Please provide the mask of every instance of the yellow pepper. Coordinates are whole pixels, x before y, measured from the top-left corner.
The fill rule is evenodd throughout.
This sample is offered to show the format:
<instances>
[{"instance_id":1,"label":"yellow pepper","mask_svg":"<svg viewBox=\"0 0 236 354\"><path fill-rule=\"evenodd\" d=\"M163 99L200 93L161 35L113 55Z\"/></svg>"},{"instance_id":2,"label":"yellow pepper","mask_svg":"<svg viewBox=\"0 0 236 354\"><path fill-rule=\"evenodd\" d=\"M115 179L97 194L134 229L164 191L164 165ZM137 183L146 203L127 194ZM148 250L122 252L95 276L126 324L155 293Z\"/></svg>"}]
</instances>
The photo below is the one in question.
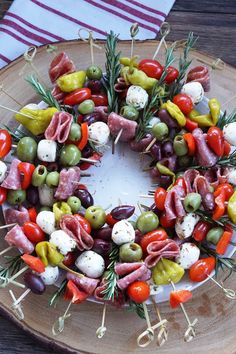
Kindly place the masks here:
<instances>
[{"instance_id":1,"label":"yellow pepper","mask_svg":"<svg viewBox=\"0 0 236 354\"><path fill-rule=\"evenodd\" d=\"M53 210L55 217L56 221L58 222L63 215L68 214L72 214L72 212L70 206L65 202L57 202L53 204Z\"/></svg>"},{"instance_id":2,"label":"yellow pepper","mask_svg":"<svg viewBox=\"0 0 236 354\"><path fill-rule=\"evenodd\" d=\"M154 84L158 81L156 79L148 77L143 71L136 69L138 68L132 67L130 71L130 66L126 66L122 68L121 73L122 77L124 77L125 81L129 84L135 85L139 86L148 91L149 91L153 88Z\"/></svg>"},{"instance_id":3,"label":"yellow pepper","mask_svg":"<svg viewBox=\"0 0 236 354\"><path fill-rule=\"evenodd\" d=\"M235 225L236 223L236 190L230 198L228 202L227 208L227 212L230 219Z\"/></svg>"},{"instance_id":4,"label":"yellow pepper","mask_svg":"<svg viewBox=\"0 0 236 354\"><path fill-rule=\"evenodd\" d=\"M168 188L167 190L170 190L173 186L176 180L176 176L175 173L165 166L158 162L157 164L156 162L156 167L161 174L169 176L172 176L172 183Z\"/></svg>"},{"instance_id":5,"label":"yellow pepper","mask_svg":"<svg viewBox=\"0 0 236 354\"><path fill-rule=\"evenodd\" d=\"M19 111L23 114L18 113L15 115L15 119L31 132L34 135L38 135L44 133L50 122L54 113L58 111L55 107L49 107L51 108L43 109L37 109L35 110L27 108L23 108ZM22 114L32 117L32 119L23 115Z\"/></svg>"},{"instance_id":6,"label":"yellow pepper","mask_svg":"<svg viewBox=\"0 0 236 354\"><path fill-rule=\"evenodd\" d=\"M121 62L119 63L125 66L130 66L131 62L131 58L127 57L121 57L119 61ZM137 68L138 66L138 64L135 60L134 62L133 60L132 65Z\"/></svg>"},{"instance_id":7,"label":"yellow pepper","mask_svg":"<svg viewBox=\"0 0 236 354\"><path fill-rule=\"evenodd\" d=\"M152 270L152 276L153 282L157 285L166 285L170 284L171 280L173 283L177 283L180 281L183 276L185 271L184 270L181 266L174 262L170 260L162 258L156 265Z\"/></svg>"},{"instance_id":8,"label":"yellow pepper","mask_svg":"<svg viewBox=\"0 0 236 354\"><path fill-rule=\"evenodd\" d=\"M187 115L189 119L193 120L193 118L199 116L200 114L200 112L195 109L192 109L190 113Z\"/></svg>"},{"instance_id":9,"label":"yellow pepper","mask_svg":"<svg viewBox=\"0 0 236 354\"><path fill-rule=\"evenodd\" d=\"M208 101L208 106L210 111L208 114L202 115L198 115L192 114L190 118L193 121L198 123L200 127L205 127L214 126L217 124L220 114L220 104L218 100L214 98Z\"/></svg>"},{"instance_id":10,"label":"yellow pepper","mask_svg":"<svg viewBox=\"0 0 236 354\"><path fill-rule=\"evenodd\" d=\"M47 268L48 264L52 265L53 266L57 266L63 262L64 256L59 252L57 250L55 245L47 241L43 241L36 244L35 250L37 255L42 261Z\"/></svg>"},{"instance_id":11,"label":"yellow pepper","mask_svg":"<svg viewBox=\"0 0 236 354\"><path fill-rule=\"evenodd\" d=\"M73 73L61 76L57 81L57 84L62 91L65 92L71 92L79 88L82 88L84 85L86 77L86 72L84 71L79 71Z\"/></svg>"},{"instance_id":12,"label":"yellow pepper","mask_svg":"<svg viewBox=\"0 0 236 354\"><path fill-rule=\"evenodd\" d=\"M163 104L161 108L164 109L166 109L171 116L173 118L177 121L180 126L184 126L186 123L186 119L184 115L177 105L172 102L169 99L167 102Z\"/></svg>"}]
</instances>

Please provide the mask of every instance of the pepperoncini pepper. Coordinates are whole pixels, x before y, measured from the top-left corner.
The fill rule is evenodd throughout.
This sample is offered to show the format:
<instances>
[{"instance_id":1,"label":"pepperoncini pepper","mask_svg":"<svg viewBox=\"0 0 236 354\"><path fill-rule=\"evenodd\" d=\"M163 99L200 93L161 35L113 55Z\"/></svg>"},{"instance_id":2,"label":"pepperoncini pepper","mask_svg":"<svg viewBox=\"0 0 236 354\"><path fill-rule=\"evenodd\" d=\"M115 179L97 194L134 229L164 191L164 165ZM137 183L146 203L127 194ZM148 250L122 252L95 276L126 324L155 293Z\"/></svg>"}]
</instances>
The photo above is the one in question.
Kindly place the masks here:
<instances>
[{"instance_id":1,"label":"pepperoncini pepper","mask_svg":"<svg viewBox=\"0 0 236 354\"><path fill-rule=\"evenodd\" d=\"M48 264L49 264L53 266L56 266L62 263L64 256L60 253L57 250L55 245L47 241L43 241L36 244L35 250L38 257L42 260L43 263L47 268Z\"/></svg>"},{"instance_id":2,"label":"pepperoncini pepper","mask_svg":"<svg viewBox=\"0 0 236 354\"><path fill-rule=\"evenodd\" d=\"M57 84L61 90L61 91L66 92L71 92L75 90L83 87L85 82L86 76L86 72L84 71L80 71L61 76L57 81Z\"/></svg>"},{"instance_id":3,"label":"pepperoncini pepper","mask_svg":"<svg viewBox=\"0 0 236 354\"><path fill-rule=\"evenodd\" d=\"M177 105L172 102L169 99L167 102L163 104L161 108L164 109L166 109L171 116L173 118L177 121L180 126L184 126L186 123L186 119L184 115Z\"/></svg>"},{"instance_id":4,"label":"pepperoncini pepper","mask_svg":"<svg viewBox=\"0 0 236 354\"><path fill-rule=\"evenodd\" d=\"M208 100L208 105L210 112L207 114L203 115L199 115L191 114L191 111L189 116L191 120L198 123L200 127L203 127L214 126L217 124L220 114L220 105L219 101L215 98Z\"/></svg>"},{"instance_id":5,"label":"pepperoncini pepper","mask_svg":"<svg viewBox=\"0 0 236 354\"><path fill-rule=\"evenodd\" d=\"M156 162L156 167L160 173L164 175L171 176L172 178L172 183L168 188L167 190L170 190L173 186L175 182L176 178L176 176L174 172L172 171L167 167L158 162L157 164Z\"/></svg>"},{"instance_id":6,"label":"pepperoncini pepper","mask_svg":"<svg viewBox=\"0 0 236 354\"><path fill-rule=\"evenodd\" d=\"M15 115L15 119L31 132L34 135L38 135L44 133L50 122L54 114L54 113L58 111L55 107L50 107L46 109L38 109L34 110L27 107L23 108L19 111L23 114L18 113ZM25 115L29 116L30 117L26 117Z\"/></svg>"},{"instance_id":7,"label":"pepperoncini pepper","mask_svg":"<svg viewBox=\"0 0 236 354\"><path fill-rule=\"evenodd\" d=\"M184 274L184 270L181 266L174 262L170 260L162 258L156 265L152 270L152 276L153 282L157 285L166 285L170 284L171 280L173 283L177 283L180 281Z\"/></svg>"},{"instance_id":8,"label":"pepperoncini pepper","mask_svg":"<svg viewBox=\"0 0 236 354\"><path fill-rule=\"evenodd\" d=\"M55 217L56 221L58 222L63 215L68 214L72 214L72 212L70 206L65 202L57 202L53 204L53 210Z\"/></svg>"},{"instance_id":9,"label":"pepperoncini pepper","mask_svg":"<svg viewBox=\"0 0 236 354\"><path fill-rule=\"evenodd\" d=\"M144 72L132 66L124 66L121 71L122 78L123 76L125 80L128 84L136 85L139 86L148 91L149 91L153 88L154 84L158 81L156 79L148 77Z\"/></svg>"},{"instance_id":10,"label":"pepperoncini pepper","mask_svg":"<svg viewBox=\"0 0 236 354\"><path fill-rule=\"evenodd\" d=\"M119 61L121 62L119 63L125 66L130 66L131 62L131 58L127 57L121 57ZM138 63L135 61L133 61L133 66L137 68L138 67Z\"/></svg>"},{"instance_id":11,"label":"pepperoncini pepper","mask_svg":"<svg viewBox=\"0 0 236 354\"><path fill-rule=\"evenodd\" d=\"M230 197L228 202L227 209L228 215L231 221L235 224L236 224L236 190L231 197Z\"/></svg>"}]
</instances>

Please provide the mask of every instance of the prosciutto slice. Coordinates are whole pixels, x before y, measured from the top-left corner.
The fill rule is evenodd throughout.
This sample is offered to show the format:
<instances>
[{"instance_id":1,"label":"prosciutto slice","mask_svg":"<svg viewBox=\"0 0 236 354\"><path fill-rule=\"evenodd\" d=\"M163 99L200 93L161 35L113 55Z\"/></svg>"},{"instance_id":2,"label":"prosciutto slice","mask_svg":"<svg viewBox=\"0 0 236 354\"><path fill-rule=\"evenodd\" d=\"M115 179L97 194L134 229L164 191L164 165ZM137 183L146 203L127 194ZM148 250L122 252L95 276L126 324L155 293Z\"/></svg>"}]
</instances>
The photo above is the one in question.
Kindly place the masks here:
<instances>
[{"instance_id":1,"label":"prosciutto slice","mask_svg":"<svg viewBox=\"0 0 236 354\"><path fill-rule=\"evenodd\" d=\"M58 88L60 87L56 85L52 90L51 93L56 100L60 103L63 103L65 96L66 98L67 93L66 93L60 90L62 89Z\"/></svg>"},{"instance_id":2,"label":"prosciutto slice","mask_svg":"<svg viewBox=\"0 0 236 354\"><path fill-rule=\"evenodd\" d=\"M187 193L190 193L195 192L194 182L196 177L199 176L200 173L196 170L194 169L190 169L186 171L185 171L184 175L184 179L186 184L187 189Z\"/></svg>"},{"instance_id":3,"label":"prosciutto slice","mask_svg":"<svg viewBox=\"0 0 236 354\"><path fill-rule=\"evenodd\" d=\"M211 191L210 184L207 180L206 177L200 175L196 177L194 182L195 190L195 191L201 195L202 200L202 204L205 210L213 211L215 203L214 202L214 196L212 192Z\"/></svg>"},{"instance_id":4,"label":"prosciutto slice","mask_svg":"<svg viewBox=\"0 0 236 354\"><path fill-rule=\"evenodd\" d=\"M148 268L152 268L153 267L158 263L161 258L174 258L178 256L180 252L180 249L178 245L175 241L170 239L165 239L167 240L159 241L154 241L149 244L147 248L147 251L148 255L145 259L145 263Z\"/></svg>"},{"instance_id":5,"label":"prosciutto slice","mask_svg":"<svg viewBox=\"0 0 236 354\"><path fill-rule=\"evenodd\" d=\"M7 189L18 190L16 189L21 189L21 180L20 173L18 169L18 165L21 161L16 158L14 158L11 163L9 173L8 171L8 175L5 179L1 185L3 187Z\"/></svg>"},{"instance_id":6,"label":"prosciutto slice","mask_svg":"<svg viewBox=\"0 0 236 354\"><path fill-rule=\"evenodd\" d=\"M131 150L138 152L143 152L148 146L152 140L154 138L150 135L152 134L147 134L144 138L137 142L136 140L133 140L130 142L130 146Z\"/></svg>"},{"instance_id":7,"label":"prosciutto slice","mask_svg":"<svg viewBox=\"0 0 236 354\"><path fill-rule=\"evenodd\" d=\"M129 120L113 112L109 114L108 119L108 126L112 135L117 136L122 129L122 133L120 137L120 141L127 142L133 139L134 139L137 126L137 122Z\"/></svg>"},{"instance_id":8,"label":"prosciutto slice","mask_svg":"<svg viewBox=\"0 0 236 354\"><path fill-rule=\"evenodd\" d=\"M180 186L175 186L170 190L168 192L165 201L164 206L166 214L167 219L172 220L178 218L176 217L181 217L185 216L186 213L182 203L182 199L185 197L185 193L184 189Z\"/></svg>"},{"instance_id":9,"label":"prosciutto slice","mask_svg":"<svg viewBox=\"0 0 236 354\"><path fill-rule=\"evenodd\" d=\"M79 219L76 215L65 215L61 218L60 223L60 228L67 233L70 237L74 239L77 244L77 247L80 251L87 250L91 249L93 247L94 241L91 235L88 234L80 224Z\"/></svg>"},{"instance_id":10,"label":"prosciutto slice","mask_svg":"<svg viewBox=\"0 0 236 354\"><path fill-rule=\"evenodd\" d=\"M99 280L97 279L90 278L85 276L82 278L79 277L74 274L68 272L67 274L67 278L68 280L72 280L74 284L76 284L79 289L80 290L84 292L89 296L93 295L94 292L97 286L98 286Z\"/></svg>"},{"instance_id":11,"label":"prosciutto slice","mask_svg":"<svg viewBox=\"0 0 236 354\"><path fill-rule=\"evenodd\" d=\"M199 128L197 128L193 130L192 134L196 143L196 159L198 163L200 166L209 167L214 166L217 162L218 158L208 146L205 139L205 134L203 134L203 131Z\"/></svg>"},{"instance_id":12,"label":"prosciutto slice","mask_svg":"<svg viewBox=\"0 0 236 354\"><path fill-rule=\"evenodd\" d=\"M73 62L68 56L65 52L61 52L54 58L50 65L49 70L49 76L51 80L52 83L54 83L60 76L74 72L76 70L75 66Z\"/></svg>"},{"instance_id":13,"label":"prosciutto slice","mask_svg":"<svg viewBox=\"0 0 236 354\"><path fill-rule=\"evenodd\" d=\"M209 69L205 66L197 66L190 70L187 76L187 81L185 82L198 82L202 85L205 92L208 92L210 89L210 80Z\"/></svg>"},{"instance_id":14,"label":"prosciutto slice","mask_svg":"<svg viewBox=\"0 0 236 354\"><path fill-rule=\"evenodd\" d=\"M59 200L66 200L72 195L73 195L77 187L77 182L79 182L80 178L80 168L76 166L68 169L69 170L65 169L61 170L59 180L59 184L56 190L54 197Z\"/></svg>"},{"instance_id":15,"label":"prosciutto slice","mask_svg":"<svg viewBox=\"0 0 236 354\"><path fill-rule=\"evenodd\" d=\"M228 178L229 169L227 168L220 167L216 167L206 171L204 174L204 176L211 185L212 186L215 188L220 184L225 183L227 182Z\"/></svg>"},{"instance_id":16,"label":"prosciutto slice","mask_svg":"<svg viewBox=\"0 0 236 354\"><path fill-rule=\"evenodd\" d=\"M97 113L99 113L100 117L99 120L104 122L107 123L108 117L108 110L107 106L97 106L94 108L94 112Z\"/></svg>"},{"instance_id":17,"label":"prosciutto slice","mask_svg":"<svg viewBox=\"0 0 236 354\"><path fill-rule=\"evenodd\" d=\"M21 226L26 222L30 221L28 210L25 207L21 206L20 205L18 209L10 208L6 209L4 212L4 216L6 224L16 223L20 225Z\"/></svg>"},{"instance_id":18,"label":"prosciutto slice","mask_svg":"<svg viewBox=\"0 0 236 354\"><path fill-rule=\"evenodd\" d=\"M146 280L150 279L151 275L151 272L146 266L143 262L136 262L132 263L117 263L115 266L115 273L120 276L125 276L117 281L117 286L122 290L126 289L130 284L137 280Z\"/></svg>"},{"instance_id":19,"label":"prosciutto slice","mask_svg":"<svg viewBox=\"0 0 236 354\"><path fill-rule=\"evenodd\" d=\"M14 246L18 248L22 253L26 254L30 254L34 251L34 247L33 243L30 242L24 233L19 225L15 225L5 236L5 240L9 245L10 246Z\"/></svg>"},{"instance_id":20,"label":"prosciutto slice","mask_svg":"<svg viewBox=\"0 0 236 354\"><path fill-rule=\"evenodd\" d=\"M73 120L73 116L70 114L66 112L56 112L53 116L48 127L47 128L45 132L45 138L49 140L52 140L57 141L60 143L64 143L68 138L70 130L71 125Z\"/></svg>"}]
</instances>

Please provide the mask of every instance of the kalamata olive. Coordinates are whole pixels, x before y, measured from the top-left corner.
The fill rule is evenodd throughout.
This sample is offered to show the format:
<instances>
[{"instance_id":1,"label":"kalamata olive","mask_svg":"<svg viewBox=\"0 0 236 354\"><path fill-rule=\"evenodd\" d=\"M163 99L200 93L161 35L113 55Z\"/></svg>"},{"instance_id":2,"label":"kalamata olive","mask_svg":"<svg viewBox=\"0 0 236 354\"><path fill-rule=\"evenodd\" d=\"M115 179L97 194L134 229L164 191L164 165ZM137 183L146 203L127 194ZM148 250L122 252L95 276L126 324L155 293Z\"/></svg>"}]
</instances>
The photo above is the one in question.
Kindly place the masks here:
<instances>
[{"instance_id":1,"label":"kalamata olive","mask_svg":"<svg viewBox=\"0 0 236 354\"><path fill-rule=\"evenodd\" d=\"M139 244L143 236L144 235L140 232L142 231L136 230L135 231L135 238L134 242Z\"/></svg>"},{"instance_id":2,"label":"kalamata olive","mask_svg":"<svg viewBox=\"0 0 236 354\"><path fill-rule=\"evenodd\" d=\"M93 237L96 238L108 241L111 240L112 228L110 226L106 226L100 229L96 230L93 231Z\"/></svg>"},{"instance_id":3,"label":"kalamata olive","mask_svg":"<svg viewBox=\"0 0 236 354\"><path fill-rule=\"evenodd\" d=\"M24 274L24 281L26 286L35 294L40 295L44 293L46 289L45 285L42 279L38 276L29 271Z\"/></svg>"},{"instance_id":4,"label":"kalamata olive","mask_svg":"<svg viewBox=\"0 0 236 354\"><path fill-rule=\"evenodd\" d=\"M93 154L93 150L90 145L86 145L82 151L82 157L87 158L88 158Z\"/></svg>"},{"instance_id":5,"label":"kalamata olive","mask_svg":"<svg viewBox=\"0 0 236 354\"><path fill-rule=\"evenodd\" d=\"M149 210L152 211L158 216L160 215L160 212L158 208L157 208L155 203L154 203L150 206Z\"/></svg>"},{"instance_id":6,"label":"kalamata olive","mask_svg":"<svg viewBox=\"0 0 236 354\"><path fill-rule=\"evenodd\" d=\"M180 131L174 128L170 128L172 129L169 129L169 138L171 141L175 139L174 138L177 134L177 133Z\"/></svg>"},{"instance_id":7,"label":"kalamata olive","mask_svg":"<svg viewBox=\"0 0 236 354\"><path fill-rule=\"evenodd\" d=\"M174 128L178 127L177 121L173 119L165 109L161 109L158 113L158 116L162 122L166 123L169 128Z\"/></svg>"},{"instance_id":8,"label":"kalamata olive","mask_svg":"<svg viewBox=\"0 0 236 354\"><path fill-rule=\"evenodd\" d=\"M161 161L160 159L160 164L164 165L165 166L172 171L175 171L177 167L177 157L174 153L172 156L164 158Z\"/></svg>"},{"instance_id":9,"label":"kalamata olive","mask_svg":"<svg viewBox=\"0 0 236 354\"><path fill-rule=\"evenodd\" d=\"M214 208L215 204L214 199L214 197L213 193L207 192L209 193L207 193L203 196L202 197L202 204L205 210L212 211Z\"/></svg>"},{"instance_id":10,"label":"kalamata olive","mask_svg":"<svg viewBox=\"0 0 236 354\"><path fill-rule=\"evenodd\" d=\"M103 256L107 255L111 250L111 242L100 239L96 239L95 238L94 243L92 250L93 251Z\"/></svg>"},{"instance_id":11,"label":"kalamata olive","mask_svg":"<svg viewBox=\"0 0 236 354\"><path fill-rule=\"evenodd\" d=\"M155 160L157 163L160 159L161 161L162 156L161 151L161 145L160 143L156 143L151 147L150 151L151 155Z\"/></svg>"},{"instance_id":12,"label":"kalamata olive","mask_svg":"<svg viewBox=\"0 0 236 354\"><path fill-rule=\"evenodd\" d=\"M159 185L165 189L172 183L172 179L171 176L163 175L161 175L158 179L158 181Z\"/></svg>"},{"instance_id":13,"label":"kalamata olive","mask_svg":"<svg viewBox=\"0 0 236 354\"><path fill-rule=\"evenodd\" d=\"M103 87L102 82L99 80L94 80L90 79L90 81L89 79L85 85L85 87L89 88L90 89L92 93L97 94L95 93L100 93L102 91Z\"/></svg>"},{"instance_id":14,"label":"kalamata olive","mask_svg":"<svg viewBox=\"0 0 236 354\"><path fill-rule=\"evenodd\" d=\"M166 141L162 144L161 149L162 155L165 157L169 157L173 155L174 151L173 149L173 145L171 141Z\"/></svg>"},{"instance_id":15,"label":"kalamata olive","mask_svg":"<svg viewBox=\"0 0 236 354\"><path fill-rule=\"evenodd\" d=\"M47 168L48 172L51 172L58 171L58 163L54 162L50 163L48 163Z\"/></svg>"},{"instance_id":16,"label":"kalamata olive","mask_svg":"<svg viewBox=\"0 0 236 354\"><path fill-rule=\"evenodd\" d=\"M74 195L80 199L82 206L86 209L94 204L94 201L92 196L87 190L83 189L77 189L74 194Z\"/></svg>"},{"instance_id":17,"label":"kalamata olive","mask_svg":"<svg viewBox=\"0 0 236 354\"><path fill-rule=\"evenodd\" d=\"M33 205L37 205L39 201L39 197L38 188L36 187L30 186L26 191L26 198L29 203Z\"/></svg>"},{"instance_id":18,"label":"kalamata olive","mask_svg":"<svg viewBox=\"0 0 236 354\"><path fill-rule=\"evenodd\" d=\"M83 116L83 122L85 122L89 125L91 125L91 124L100 120L101 116L99 112L92 112L94 113L86 114Z\"/></svg>"},{"instance_id":19,"label":"kalamata olive","mask_svg":"<svg viewBox=\"0 0 236 354\"><path fill-rule=\"evenodd\" d=\"M114 219L118 220L127 219L132 216L135 210L135 208L134 206L126 205L122 205L113 209L110 214L111 214Z\"/></svg>"}]
</instances>

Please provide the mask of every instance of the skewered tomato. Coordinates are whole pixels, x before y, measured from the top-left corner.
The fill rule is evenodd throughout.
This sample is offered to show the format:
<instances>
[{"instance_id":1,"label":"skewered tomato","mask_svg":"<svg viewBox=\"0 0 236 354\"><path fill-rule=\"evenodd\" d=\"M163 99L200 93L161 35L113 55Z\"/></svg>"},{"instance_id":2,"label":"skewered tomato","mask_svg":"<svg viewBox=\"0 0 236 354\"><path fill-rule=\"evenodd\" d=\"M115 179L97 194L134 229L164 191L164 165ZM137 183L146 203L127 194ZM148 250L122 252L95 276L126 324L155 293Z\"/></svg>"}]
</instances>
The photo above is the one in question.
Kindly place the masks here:
<instances>
[{"instance_id":1,"label":"skewered tomato","mask_svg":"<svg viewBox=\"0 0 236 354\"><path fill-rule=\"evenodd\" d=\"M130 299L137 303L142 303L148 299L150 295L150 288L148 284L146 282L142 281L136 281L129 285L129 286L127 290L127 293Z\"/></svg>"},{"instance_id":2,"label":"skewered tomato","mask_svg":"<svg viewBox=\"0 0 236 354\"><path fill-rule=\"evenodd\" d=\"M173 97L173 103L177 105L181 111L185 114L187 114L191 112L193 108L193 103L191 97L186 94L182 93L180 93Z\"/></svg>"},{"instance_id":3,"label":"skewered tomato","mask_svg":"<svg viewBox=\"0 0 236 354\"><path fill-rule=\"evenodd\" d=\"M156 241L160 241L164 240L168 238L168 236L165 230L161 228L157 228L159 229L152 231L148 233L143 236L140 242L140 246L141 246L144 253L146 253L147 249L147 247L151 242Z\"/></svg>"},{"instance_id":4,"label":"skewered tomato","mask_svg":"<svg viewBox=\"0 0 236 354\"><path fill-rule=\"evenodd\" d=\"M4 129L0 129L0 158L4 158L10 151L11 150L12 140L11 136L8 131Z\"/></svg>"},{"instance_id":5,"label":"skewered tomato","mask_svg":"<svg viewBox=\"0 0 236 354\"><path fill-rule=\"evenodd\" d=\"M141 70L146 73L147 76L150 77L158 79L160 79L161 76L163 72L163 68L161 64L158 61L150 59L145 59L141 60L138 66L138 69Z\"/></svg>"},{"instance_id":6,"label":"skewered tomato","mask_svg":"<svg viewBox=\"0 0 236 354\"><path fill-rule=\"evenodd\" d=\"M162 187L158 187L155 192L154 196L155 204L158 209L163 211L164 209L165 200L167 195L167 191L163 188Z\"/></svg>"},{"instance_id":7,"label":"skewered tomato","mask_svg":"<svg viewBox=\"0 0 236 354\"><path fill-rule=\"evenodd\" d=\"M25 222L23 226L23 230L27 238L33 243L38 243L45 240L45 235L41 228L35 223L30 221L31 222Z\"/></svg>"},{"instance_id":8,"label":"skewered tomato","mask_svg":"<svg viewBox=\"0 0 236 354\"><path fill-rule=\"evenodd\" d=\"M209 257L207 258L201 259L192 265L189 271L189 276L191 281L196 282L200 282L206 279L211 273L214 270L215 266L215 258L213 257Z\"/></svg>"},{"instance_id":9,"label":"skewered tomato","mask_svg":"<svg viewBox=\"0 0 236 354\"><path fill-rule=\"evenodd\" d=\"M166 83L169 84L171 83L177 79L179 75L179 71L175 68L171 66L168 69L167 67L167 71L168 73L165 80Z\"/></svg>"}]
</instances>

